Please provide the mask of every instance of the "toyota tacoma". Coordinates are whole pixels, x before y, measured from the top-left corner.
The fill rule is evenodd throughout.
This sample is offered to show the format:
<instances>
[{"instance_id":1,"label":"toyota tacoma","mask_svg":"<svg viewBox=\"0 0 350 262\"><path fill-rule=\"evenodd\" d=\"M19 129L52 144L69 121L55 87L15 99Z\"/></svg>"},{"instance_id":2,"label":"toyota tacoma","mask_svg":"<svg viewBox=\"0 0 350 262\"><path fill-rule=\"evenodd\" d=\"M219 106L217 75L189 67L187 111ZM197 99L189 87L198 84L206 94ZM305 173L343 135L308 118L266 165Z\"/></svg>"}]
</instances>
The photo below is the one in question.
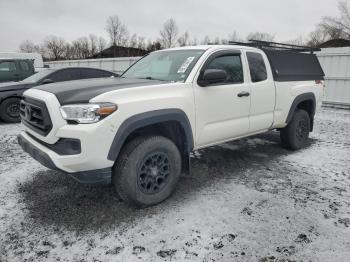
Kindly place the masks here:
<instances>
[{"instance_id":1,"label":"toyota tacoma","mask_svg":"<svg viewBox=\"0 0 350 262\"><path fill-rule=\"evenodd\" d=\"M20 107L21 120L26 129L17 137L21 147L35 159L48 168L68 173L80 182L92 182L107 181L113 184L121 198L128 203L140 207L154 205L168 198L174 190L181 174L189 172L191 151L272 130L280 131L281 142L284 147L294 150L304 147L313 128L315 111L320 106L324 87L324 74L314 51L299 47L260 42L252 42L247 44L213 45L176 48L158 51L148 54L126 70L120 78L83 80L37 86L25 92Z\"/></svg>"}]
</instances>

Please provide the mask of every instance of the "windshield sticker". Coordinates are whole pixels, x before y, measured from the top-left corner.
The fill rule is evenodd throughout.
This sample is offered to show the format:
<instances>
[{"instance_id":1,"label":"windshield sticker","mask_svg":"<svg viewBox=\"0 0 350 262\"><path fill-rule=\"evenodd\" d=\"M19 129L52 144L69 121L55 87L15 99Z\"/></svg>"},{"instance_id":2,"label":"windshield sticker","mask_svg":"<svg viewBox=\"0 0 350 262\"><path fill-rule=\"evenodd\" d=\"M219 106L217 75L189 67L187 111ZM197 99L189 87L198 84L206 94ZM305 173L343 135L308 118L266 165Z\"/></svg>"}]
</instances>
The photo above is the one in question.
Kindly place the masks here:
<instances>
[{"instance_id":1,"label":"windshield sticker","mask_svg":"<svg viewBox=\"0 0 350 262\"><path fill-rule=\"evenodd\" d=\"M185 73L187 69L192 62L195 58L196 57L188 57L178 70L177 72L178 74L183 73Z\"/></svg>"}]
</instances>

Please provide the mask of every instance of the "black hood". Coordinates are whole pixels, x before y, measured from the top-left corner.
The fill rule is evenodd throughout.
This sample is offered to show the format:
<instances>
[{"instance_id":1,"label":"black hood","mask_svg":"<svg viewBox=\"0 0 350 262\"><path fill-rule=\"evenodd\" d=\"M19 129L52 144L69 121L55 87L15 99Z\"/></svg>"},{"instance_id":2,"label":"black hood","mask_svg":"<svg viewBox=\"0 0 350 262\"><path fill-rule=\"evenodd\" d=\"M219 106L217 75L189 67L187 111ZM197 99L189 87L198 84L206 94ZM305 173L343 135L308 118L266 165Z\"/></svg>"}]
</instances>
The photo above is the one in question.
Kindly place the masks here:
<instances>
[{"instance_id":1,"label":"black hood","mask_svg":"<svg viewBox=\"0 0 350 262\"><path fill-rule=\"evenodd\" d=\"M9 91L21 90L30 88L34 86L36 84L32 83L14 82L8 82L4 83L0 83L0 92Z\"/></svg>"},{"instance_id":2,"label":"black hood","mask_svg":"<svg viewBox=\"0 0 350 262\"><path fill-rule=\"evenodd\" d=\"M153 80L143 79L137 79L121 78L108 78L92 79L80 80L65 82L44 85L35 87L37 89L52 93L56 96L62 106L63 105L77 103L86 103L93 98L101 94L111 91L125 88L129 88L141 86L153 85L157 84L164 83L164 81Z\"/></svg>"}]
</instances>

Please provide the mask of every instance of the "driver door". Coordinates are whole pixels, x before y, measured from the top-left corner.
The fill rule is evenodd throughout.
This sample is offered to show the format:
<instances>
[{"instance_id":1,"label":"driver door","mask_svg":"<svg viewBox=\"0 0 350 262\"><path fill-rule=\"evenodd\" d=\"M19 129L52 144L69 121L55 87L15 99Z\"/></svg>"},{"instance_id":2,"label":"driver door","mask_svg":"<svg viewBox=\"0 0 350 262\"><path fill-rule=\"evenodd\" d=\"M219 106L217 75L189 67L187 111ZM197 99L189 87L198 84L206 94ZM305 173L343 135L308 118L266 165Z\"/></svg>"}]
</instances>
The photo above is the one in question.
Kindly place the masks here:
<instances>
[{"instance_id":1,"label":"driver door","mask_svg":"<svg viewBox=\"0 0 350 262\"><path fill-rule=\"evenodd\" d=\"M242 136L249 132L250 91L250 86L247 82L246 72L244 72L243 61L240 50L219 51L209 56L201 70L198 79L200 81L206 69L218 69L225 70L227 75L227 79L220 83L211 84L204 86L198 85L198 81L194 83L195 95L196 117L196 147L202 147L215 144Z\"/></svg>"}]
</instances>

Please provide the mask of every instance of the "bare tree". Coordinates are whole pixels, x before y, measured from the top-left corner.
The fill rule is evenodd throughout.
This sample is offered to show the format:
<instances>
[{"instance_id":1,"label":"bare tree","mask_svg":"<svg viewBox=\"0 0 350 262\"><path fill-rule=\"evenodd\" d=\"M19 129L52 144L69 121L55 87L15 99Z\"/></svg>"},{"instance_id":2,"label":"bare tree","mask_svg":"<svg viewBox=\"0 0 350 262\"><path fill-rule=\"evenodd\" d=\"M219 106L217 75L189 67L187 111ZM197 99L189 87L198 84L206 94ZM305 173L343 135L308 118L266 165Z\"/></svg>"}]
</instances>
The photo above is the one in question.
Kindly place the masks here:
<instances>
[{"instance_id":1,"label":"bare tree","mask_svg":"<svg viewBox=\"0 0 350 262\"><path fill-rule=\"evenodd\" d=\"M313 31L309 34L307 39L306 42L307 45L313 47L317 47L321 44L328 40L329 38L328 34L324 32L321 28L317 28L317 29Z\"/></svg>"},{"instance_id":2,"label":"bare tree","mask_svg":"<svg viewBox=\"0 0 350 262\"><path fill-rule=\"evenodd\" d=\"M216 44L220 44L221 42L220 38L219 37L215 37L214 41L211 43Z\"/></svg>"},{"instance_id":3,"label":"bare tree","mask_svg":"<svg viewBox=\"0 0 350 262\"><path fill-rule=\"evenodd\" d=\"M137 35L135 33L130 37L129 42L129 46L135 48L137 47L138 41Z\"/></svg>"},{"instance_id":4,"label":"bare tree","mask_svg":"<svg viewBox=\"0 0 350 262\"><path fill-rule=\"evenodd\" d=\"M117 15L108 17L106 24L106 31L108 32L110 39L112 45L117 46L125 45L127 41L128 37L128 32L127 28L121 21Z\"/></svg>"},{"instance_id":5,"label":"bare tree","mask_svg":"<svg viewBox=\"0 0 350 262\"><path fill-rule=\"evenodd\" d=\"M73 41L71 47L72 45L72 53L74 54L73 57L77 59L83 59L88 58L91 56L90 41L88 37L81 37L76 40Z\"/></svg>"},{"instance_id":6,"label":"bare tree","mask_svg":"<svg viewBox=\"0 0 350 262\"><path fill-rule=\"evenodd\" d=\"M185 46L189 45L189 34L186 30L186 32L178 38L178 44L181 46Z\"/></svg>"},{"instance_id":7,"label":"bare tree","mask_svg":"<svg viewBox=\"0 0 350 262\"><path fill-rule=\"evenodd\" d=\"M62 37L52 36L48 36L44 41L44 46L47 51L49 58L51 58L55 60L57 60L61 59L64 55L66 45L65 41Z\"/></svg>"},{"instance_id":8,"label":"bare tree","mask_svg":"<svg viewBox=\"0 0 350 262\"><path fill-rule=\"evenodd\" d=\"M81 48L80 43L78 40L74 40L71 45L72 51L71 50L72 54L72 58L77 59L83 58L83 56L81 52Z\"/></svg>"},{"instance_id":9,"label":"bare tree","mask_svg":"<svg viewBox=\"0 0 350 262\"><path fill-rule=\"evenodd\" d=\"M22 41L19 47L19 51L21 52L30 53L40 53L40 46L35 44L35 43L29 40L25 40L23 41Z\"/></svg>"},{"instance_id":10,"label":"bare tree","mask_svg":"<svg viewBox=\"0 0 350 262\"><path fill-rule=\"evenodd\" d=\"M243 42L243 40L239 35L237 32L238 31L234 31L234 32L228 35L228 41L230 41Z\"/></svg>"},{"instance_id":11,"label":"bare tree","mask_svg":"<svg viewBox=\"0 0 350 262\"><path fill-rule=\"evenodd\" d=\"M275 37L275 36L268 33L262 32L251 32L253 33L249 33L247 37L247 40L255 40L266 41L270 41L270 42L274 41Z\"/></svg>"},{"instance_id":12,"label":"bare tree","mask_svg":"<svg viewBox=\"0 0 350 262\"><path fill-rule=\"evenodd\" d=\"M63 58L68 60L77 58L76 55L76 53L73 45L69 43L68 42L65 46L64 58L63 56Z\"/></svg>"},{"instance_id":13,"label":"bare tree","mask_svg":"<svg viewBox=\"0 0 350 262\"><path fill-rule=\"evenodd\" d=\"M157 42L155 42L150 39L149 38L148 43L146 49L146 50L151 52L153 51L160 50L162 48L161 43L156 41Z\"/></svg>"},{"instance_id":14,"label":"bare tree","mask_svg":"<svg viewBox=\"0 0 350 262\"><path fill-rule=\"evenodd\" d=\"M197 37L195 37L190 41L190 45L195 46L197 46L198 45L198 41Z\"/></svg>"},{"instance_id":15,"label":"bare tree","mask_svg":"<svg viewBox=\"0 0 350 262\"><path fill-rule=\"evenodd\" d=\"M90 55L90 45L88 37L81 37L77 39L77 40L79 44L78 46L80 49L79 51L81 58L88 58Z\"/></svg>"},{"instance_id":16,"label":"bare tree","mask_svg":"<svg viewBox=\"0 0 350 262\"><path fill-rule=\"evenodd\" d=\"M304 40L302 35L300 35L300 36L294 39L289 40L282 42L286 44L297 45L302 46L306 44Z\"/></svg>"},{"instance_id":17,"label":"bare tree","mask_svg":"<svg viewBox=\"0 0 350 262\"><path fill-rule=\"evenodd\" d=\"M145 50L146 48L145 37L139 36L138 37L138 41L137 48Z\"/></svg>"},{"instance_id":18,"label":"bare tree","mask_svg":"<svg viewBox=\"0 0 350 262\"><path fill-rule=\"evenodd\" d=\"M106 41L103 37L99 37L98 42L98 52L100 53L105 49L107 45Z\"/></svg>"},{"instance_id":19,"label":"bare tree","mask_svg":"<svg viewBox=\"0 0 350 262\"><path fill-rule=\"evenodd\" d=\"M206 45L210 43L211 43L211 41L208 35L206 36L205 36L203 40L202 39L201 44Z\"/></svg>"},{"instance_id":20,"label":"bare tree","mask_svg":"<svg viewBox=\"0 0 350 262\"><path fill-rule=\"evenodd\" d=\"M161 31L160 29L160 39L161 43L164 48L169 48L175 46L177 39L178 32L178 28L176 23L174 19L171 18L165 22Z\"/></svg>"},{"instance_id":21,"label":"bare tree","mask_svg":"<svg viewBox=\"0 0 350 262\"><path fill-rule=\"evenodd\" d=\"M94 55L98 52L98 41L99 41L97 36L93 34L90 34L89 37L89 55L90 57Z\"/></svg>"},{"instance_id":22,"label":"bare tree","mask_svg":"<svg viewBox=\"0 0 350 262\"><path fill-rule=\"evenodd\" d=\"M346 1L340 1L338 4L338 8L340 13L340 17L323 17L322 21L319 25L319 28L325 32L331 39L341 38L350 39L350 2Z\"/></svg>"}]
</instances>

